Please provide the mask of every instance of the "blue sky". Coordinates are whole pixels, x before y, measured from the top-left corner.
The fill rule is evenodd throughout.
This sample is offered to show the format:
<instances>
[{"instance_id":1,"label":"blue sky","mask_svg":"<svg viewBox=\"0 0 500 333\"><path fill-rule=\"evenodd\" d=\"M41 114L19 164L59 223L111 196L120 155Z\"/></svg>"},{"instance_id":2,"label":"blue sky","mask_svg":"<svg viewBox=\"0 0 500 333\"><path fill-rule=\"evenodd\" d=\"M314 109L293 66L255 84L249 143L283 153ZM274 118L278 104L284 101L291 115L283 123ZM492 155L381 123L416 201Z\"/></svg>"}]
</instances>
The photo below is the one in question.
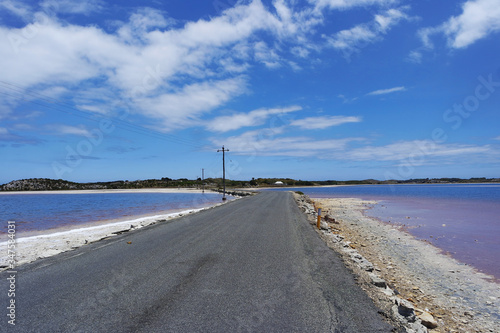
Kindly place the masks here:
<instances>
[{"instance_id":1,"label":"blue sky","mask_svg":"<svg viewBox=\"0 0 500 333\"><path fill-rule=\"evenodd\" d=\"M40 2L0 0L0 184L16 179L39 177L83 181L129 180L155 178L197 178L205 168L205 177L221 177L222 156L216 149L227 147L227 178L243 180L260 177L284 177L313 180L340 179L401 179L435 177L500 177L500 2L496 0L442 1L369 0L292 0L116 1L45 0Z\"/></svg>"}]
</instances>

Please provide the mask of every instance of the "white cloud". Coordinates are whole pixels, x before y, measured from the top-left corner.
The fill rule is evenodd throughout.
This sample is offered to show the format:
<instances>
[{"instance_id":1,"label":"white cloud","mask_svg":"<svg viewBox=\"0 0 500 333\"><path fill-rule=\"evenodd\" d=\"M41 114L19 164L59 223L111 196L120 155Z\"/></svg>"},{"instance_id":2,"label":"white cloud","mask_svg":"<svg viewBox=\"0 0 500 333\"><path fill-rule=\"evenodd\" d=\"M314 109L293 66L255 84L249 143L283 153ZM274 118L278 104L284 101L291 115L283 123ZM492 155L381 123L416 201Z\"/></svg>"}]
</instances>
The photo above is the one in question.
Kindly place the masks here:
<instances>
[{"instance_id":1,"label":"white cloud","mask_svg":"<svg viewBox=\"0 0 500 333\"><path fill-rule=\"evenodd\" d=\"M88 95L86 89L95 90L95 79L104 90L112 91L115 99L127 99L130 108L136 106L134 111L150 117L163 119L167 124L173 120L173 127L190 124L187 120L218 107L244 91L246 84L245 77L237 75L248 69L244 54L232 54L238 45L245 45L253 34L260 30L274 31L276 18L267 11L260 1L254 1L248 5L239 5L224 12L216 18L187 23L184 27L178 29L170 28L168 19L163 18L160 12L150 9L142 9L131 15L130 21L121 26L117 33L108 33L94 26L80 26L59 22L56 18L38 13L36 21L21 29L0 27L0 44L4 45L0 50L0 77L7 82L12 82L22 88L49 89L54 86L79 87L78 95ZM84 105L87 110L97 109L102 100L111 97L98 95L77 104Z\"/></svg>"},{"instance_id":2,"label":"white cloud","mask_svg":"<svg viewBox=\"0 0 500 333\"><path fill-rule=\"evenodd\" d=\"M302 67L297 64L297 63L293 61L289 61L287 62L289 66L294 70L292 71L298 72L302 70Z\"/></svg>"},{"instance_id":3,"label":"white cloud","mask_svg":"<svg viewBox=\"0 0 500 333\"><path fill-rule=\"evenodd\" d=\"M142 113L151 117L163 120L163 125L160 129L167 131L175 128L195 126L199 124L199 116L225 103L235 96L239 95L245 91L246 81L241 77L217 81L210 81L188 85L177 91L163 94L154 97L137 99L136 104Z\"/></svg>"},{"instance_id":4,"label":"white cloud","mask_svg":"<svg viewBox=\"0 0 500 333\"><path fill-rule=\"evenodd\" d=\"M280 62L280 58L276 51L269 48L265 42L260 41L256 43L255 42L254 47L255 57L257 61L264 63L267 67L272 69L277 68L281 66Z\"/></svg>"},{"instance_id":5,"label":"white cloud","mask_svg":"<svg viewBox=\"0 0 500 333\"><path fill-rule=\"evenodd\" d=\"M418 34L424 44L428 49L433 47L430 37L435 34L444 34L448 42L448 46L457 49L467 47L479 40L487 37L492 34L500 31L500 8L498 0L469 0L462 5L462 13L458 16L454 16L439 26L420 29Z\"/></svg>"},{"instance_id":6,"label":"white cloud","mask_svg":"<svg viewBox=\"0 0 500 333\"><path fill-rule=\"evenodd\" d=\"M427 48L433 48L433 44L430 37L431 35L441 31L441 27L426 27L428 28L419 29L421 30L417 31L417 35L420 39L422 42L424 47Z\"/></svg>"},{"instance_id":7,"label":"white cloud","mask_svg":"<svg viewBox=\"0 0 500 333\"><path fill-rule=\"evenodd\" d=\"M107 113L105 108L101 107L103 106L91 105L76 105L76 108L81 110L88 111L94 113L101 114L105 115Z\"/></svg>"},{"instance_id":8,"label":"white cloud","mask_svg":"<svg viewBox=\"0 0 500 333\"><path fill-rule=\"evenodd\" d=\"M481 39L492 33L500 31L500 6L497 0L477 0L475 1L467 1L463 6L463 12L460 16L451 18L444 26L444 32L447 36L452 47L457 48L461 48L466 47L480 39Z\"/></svg>"},{"instance_id":9,"label":"white cloud","mask_svg":"<svg viewBox=\"0 0 500 333\"><path fill-rule=\"evenodd\" d=\"M309 2L315 4L317 9L322 9L326 7L332 9L338 9L342 10L347 9L354 7L368 6L379 5L387 5L399 2L396 0L309 0Z\"/></svg>"},{"instance_id":10,"label":"white cloud","mask_svg":"<svg viewBox=\"0 0 500 333\"><path fill-rule=\"evenodd\" d=\"M142 8L131 14L128 21L120 23L115 32L106 31L96 26L81 26L58 20L57 15L45 15L41 12L34 14L35 20L21 29L0 26L0 56L0 76L3 80L40 92L58 91L60 98L75 95L74 102L87 111L109 113L115 102L125 100L131 111L153 119L165 130L199 125L200 118L246 91L248 79L243 75L257 61L271 69L285 64L297 72L302 66L281 56L286 46L297 57L306 58L315 47L310 41L310 33L315 33L313 27L321 23L323 19L308 8L297 11L294 2L279 0L273 2L275 10L273 15L259 0L255 0L245 5L239 4L223 12L217 17L190 22L176 29L164 12L149 8ZM330 40L333 47L351 50L359 46L360 42L370 43L406 17L405 8L382 10L371 23L340 32ZM45 0L40 6L47 11L86 14L101 10L105 3L97 0L80 2L76 6L73 0ZM367 5L387 5L394 1L371 0L345 1L321 0L313 3L324 8L342 9ZM224 131L257 123L267 116L254 113L245 115L236 115L227 121L226 127L211 125L213 131ZM274 43L262 40L260 32L274 34L278 41ZM0 109L0 117L11 113ZM13 8L14 1L2 1ZM329 118L329 124L336 121Z\"/></svg>"},{"instance_id":11,"label":"white cloud","mask_svg":"<svg viewBox=\"0 0 500 333\"><path fill-rule=\"evenodd\" d=\"M209 131L225 132L238 129L244 127L248 127L261 125L270 117L274 115L281 115L302 110L302 107L298 106L289 106L291 107L280 108L260 109L254 110L248 113L238 113L231 115L218 117L209 122L206 126Z\"/></svg>"},{"instance_id":12,"label":"white cloud","mask_svg":"<svg viewBox=\"0 0 500 333\"><path fill-rule=\"evenodd\" d=\"M342 94L337 95L337 97L341 99L342 99L343 103L347 104L350 103L354 102L359 99L359 97L349 98L348 98L344 95Z\"/></svg>"},{"instance_id":13,"label":"white cloud","mask_svg":"<svg viewBox=\"0 0 500 333\"><path fill-rule=\"evenodd\" d=\"M404 19L410 19L408 15L404 12L408 11L408 7L402 7L398 9L390 9L375 15L373 20L371 22L357 25L349 29L343 30L327 38L328 43L330 46L343 52L347 55L359 49L380 39L382 35L386 33L394 26Z\"/></svg>"},{"instance_id":14,"label":"white cloud","mask_svg":"<svg viewBox=\"0 0 500 333\"><path fill-rule=\"evenodd\" d=\"M50 125L46 127L55 133L61 135L67 135L86 136L90 136L90 132L82 126L79 127L66 125Z\"/></svg>"},{"instance_id":15,"label":"white cloud","mask_svg":"<svg viewBox=\"0 0 500 333\"><path fill-rule=\"evenodd\" d=\"M322 117L310 117L293 121L292 121L290 125L299 127L303 129L323 129L334 126L338 126L342 124L349 123L361 122L363 118L352 116L324 116Z\"/></svg>"},{"instance_id":16,"label":"white cloud","mask_svg":"<svg viewBox=\"0 0 500 333\"><path fill-rule=\"evenodd\" d=\"M94 12L97 12L101 10L103 6L102 2L99 0L88 0L84 1L72 0L44 0L40 5L44 10L44 12L49 13L81 14L88 15Z\"/></svg>"},{"instance_id":17,"label":"white cloud","mask_svg":"<svg viewBox=\"0 0 500 333\"><path fill-rule=\"evenodd\" d=\"M291 49L292 54L293 54L298 57L302 58L306 58L309 56L310 52L309 50L303 47L298 46Z\"/></svg>"},{"instance_id":18,"label":"white cloud","mask_svg":"<svg viewBox=\"0 0 500 333\"><path fill-rule=\"evenodd\" d=\"M372 96L375 95L381 95L393 93L395 92L406 91L406 88L403 86L399 86L401 87L397 87L386 89L384 89L373 91L367 94L368 95Z\"/></svg>"},{"instance_id":19,"label":"white cloud","mask_svg":"<svg viewBox=\"0 0 500 333\"><path fill-rule=\"evenodd\" d=\"M318 140L314 138L303 136L287 137L283 135L285 127L251 130L240 135L222 138L212 138L211 141L216 145L225 145L230 148L232 153L240 155L259 156L314 157L333 160L344 160L360 162L385 162L408 163L414 166L439 163L452 163L463 162L464 158L470 160L474 157L484 158L493 154L499 154L491 146L487 145L480 146L467 144L438 144L430 140L401 141L382 146L369 146L353 147L349 144L365 142L366 138L353 137L349 138Z\"/></svg>"},{"instance_id":20,"label":"white cloud","mask_svg":"<svg viewBox=\"0 0 500 333\"><path fill-rule=\"evenodd\" d=\"M262 156L288 156L297 157L320 156L326 152L339 151L344 150L349 142L362 140L358 138L335 139L327 140L317 140L313 138L305 137L276 137L283 132L282 128L271 129L250 131L238 136L235 136L222 139L212 139L213 143L217 145L224 144L231 149L232 153L241 155Z\"/></svg>"},{"instance_id":21,"label":"white cloud","mask_svg":"<svg viewBox=\"0 0 500 333\"><path fill-rule=\"evenodd\" d=\"M336 157L359 161L400 161L410 159L416 160L415 164L421 164L433 157L452 157L475 154L484 154L490 152L490 146L480 146L460 144L438 144L429 140L416 140L412 141L404 141L391 144L384 146L368 146L349 150Z\"/></svg>"},{"instance_id":22,"label":"white cloud","mask_svg":"<svg viewBox=\"0 0 500 333\"><path fill-rule=\"evenodd\" d=\"M403 19L409 19L408 15L404 12L408 10L408 7L402 7L398 9L391 9L387 10L381 14L377 14L374 19L377 24L380 31L385 33L386 31Z\"/></svg>"},{"instance_id":23,"label":"white cloud","mask_svg":"<svg viewBox=\"0 0 500 333\"><path fill-rule=\"evenodd\" d=\"M500 136L493 138L493 140L500 140Z\"/></svg>"},{"instance_id":24,"label":"white cloud","mask_svg":"<svg viewBox=\"0 0 500 333\"><path fill-rule=\"evenodd\" d=\"M330 45L335 48L343 50L346 49L352 49L356 47L360 44L366 42L370 42L376 38L378 34L370 29L370 27L364 25L360 25L352 28L348 30L343 30L335 34L329 41Z\"/></svg>"},{"instance_id":25,"label":"white cloud","mask_svg":"<svg viewBox=\"0 0 500 333\"><path fill-rule=\"evenodd\" d=\"M23 29L10 29L0 26L0 43L5 46L0 49L0 59L3 65L0 70L2 79L9 82L13 82L22 87L28 87L40 84L45 86L63 83L77 83L103 74L123 64L126 56L131 53L129 47L120 44L117 39L94 27L64 26L51 19L44 17L44 21L29 24ZM25 37L25 31L31 32L30 38Z\"/></svg>"},{"instance_id":26,"label":"white cloud","mask_svg":"<svg viewBox=\"0 0 500 333\"><path fill-rule=\"evenodd\" d=\"M275 0L273 4L275 8L277 14L279 18L279 22L274 21L278 26L281 34L294 35L299 28L296 23L296 18L293 13L292 9L287 6L284 0Z\"/></svg>"},{"instance_id":27,"label":"white cloud","mask_svg":"<svg viewBox=\"0 0 500 333\"><path fill-rule=\"evenodd\" d=\"M9 134L8 130L5 128L1 128L0 126L0 135L5 135Z\"/></svg>"},{"instance_id":28,"label":"white cloud","mask_svg":"<svg viewBox=\"0 0 500 333\"><path fill-rule=\"evenodd\" d=\"M28 6L24 4L17 1L9 0L2 0L0 3L0 11L3 9L18 17L22 18L23 20L27 20L31 17L32 13L31 8Z\"/></svg>"},{"instance_id":29,"label":"white cloud","mask_svg":"<svg viewBox=\"0 0 500 333\"><path fill-rule=\"evenodd\" d=\"M423 55L421 54L423 53L417 50L415 50L410 52L407 58L408 61L415 63L421 63Z\"/></svg>"},{"instance_id":30,"label":"white cloud","mask_svg":"<svg viewBox=\"0 0 500 333\"><path fill-rule=\"evenodd\" d=\"M128 41L141 40L147 36L147 32L160 28L164 28L168 26L173 23L173 20L165 18L164 13L158 10L151 8L141 8L131 15L129 20L126 24L122 25L118 31L118 35L123 39Z\"/></svg>"},{"instance_id":31,"label":"white cloud","mask_svg":"<svg viewBox=\"0 0 500 333\"><path fill-rule=\"evenodd\" d=\"M182 30L178 31L166 32L164 36L173 39L175 42L188 47L210 46L214 46L218 47L237 42L250 36L258 30L271 29L275 27L274 25L277 20L273 15L268 12L260 1L254 1L247 5L239 5L224 12L222 16L215 17L209 21L201 20L194 22L189 22Z\"/></svg>"}]
</instances>

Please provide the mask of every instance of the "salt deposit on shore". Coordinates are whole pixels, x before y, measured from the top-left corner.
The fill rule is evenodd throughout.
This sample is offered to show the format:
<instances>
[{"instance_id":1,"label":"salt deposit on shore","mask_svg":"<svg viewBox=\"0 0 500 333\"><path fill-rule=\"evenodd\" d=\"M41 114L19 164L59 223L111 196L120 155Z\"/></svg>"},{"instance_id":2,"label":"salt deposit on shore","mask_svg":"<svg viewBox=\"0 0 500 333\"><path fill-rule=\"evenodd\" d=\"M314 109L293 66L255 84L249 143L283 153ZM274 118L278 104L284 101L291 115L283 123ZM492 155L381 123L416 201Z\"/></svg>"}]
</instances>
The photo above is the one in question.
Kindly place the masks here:
<instances>
[{"instance_id":1,"label":"salt deposit on shore","mask_svg":"<svg viewBox=\"0 0 500 333\"><path fill-rule=\"evenodd\" d=\"M398 227L365 216L363 212L376 202L357 199L313 199L317 206L323 207L323 216L328 216L327 230L320 232L331 248L340 253L355 273L360 274L360 283L376 301L380 306L385 301L394 303L395 298L409 302L408 306L433 315L438 327L430 331L435 332L500 332L500 285L491 281L491 277L476 271L475 269L441 253L439 249L425 242L418 240ZM379 285L386 283L391 291L373 285L379 280Z\"/></svg>"},{"instance_id":2,"label":"salt deposit on shore","mask_svg":"<svg viewBox=\"0 0 500 333\"><path fill-rule=\"evenodd\" d=\"M16 266L31 262L37 259L48 257L77 248L84 245L106 238L113 237L120 233L136 230L151 224L166 222L178 217L208 209L224 204L223 202L215 205L201 208L185 210L177 212L166 214L143 217L97 225L94 223L63 228L46 230L42 232L35 232L35 236L30 233L26 234L16 234L16 254L15 256ZM8 253L8 236L5 234L0 237L0 253ZM4 255L0 257L0 268L6 269L8 263L8 256ZM79 193L85 191L74 191Z\"/></svg>"}]
</instances>

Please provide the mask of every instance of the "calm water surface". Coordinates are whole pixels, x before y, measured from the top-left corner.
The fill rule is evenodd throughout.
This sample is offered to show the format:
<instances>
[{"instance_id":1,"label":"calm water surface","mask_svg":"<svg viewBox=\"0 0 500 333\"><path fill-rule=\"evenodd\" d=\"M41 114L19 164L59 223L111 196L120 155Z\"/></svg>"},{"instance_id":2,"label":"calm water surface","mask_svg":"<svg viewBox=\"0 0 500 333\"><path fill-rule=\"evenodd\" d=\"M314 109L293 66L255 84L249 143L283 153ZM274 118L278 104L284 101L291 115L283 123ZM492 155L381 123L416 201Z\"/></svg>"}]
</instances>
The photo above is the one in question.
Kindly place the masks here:
<instances>
[{"instance_id":1,"label":"calm water surface","mask_svg":"<svg viewBox=\"0 0 500 333\"><path fill-rule=\"evenodd\" d=\"M118 219L142 215L176 211L207 206L221 202L221 195L216 193L87 193L65 194L60 193L42 194L0 194L0 218L1 226L0 233L5 233L7 229L7 221L16 221L16 227L19 232L27 231L44 230L63 226L84 224L90 222Z\"/></svg>"},{"instance_id":2,"label":"calm water surface","mask_svg":"<svg viewBox=\"0 0 500 333\"><path fill-rule=\"evenodd\" d=\"M301 188L297 189L312 197L353 197L371 200L377 200L379 203L366 211L366 215L377 218L385 222L404 226L407 231L419 239L430 242L455 258L493 276L500 282L500 265L498 261L500 254L500 184L427 184L425 185L365 185L313 188ZM291 188L283 188L279 190L291 190Z\"/></svg>"}]
</instances>

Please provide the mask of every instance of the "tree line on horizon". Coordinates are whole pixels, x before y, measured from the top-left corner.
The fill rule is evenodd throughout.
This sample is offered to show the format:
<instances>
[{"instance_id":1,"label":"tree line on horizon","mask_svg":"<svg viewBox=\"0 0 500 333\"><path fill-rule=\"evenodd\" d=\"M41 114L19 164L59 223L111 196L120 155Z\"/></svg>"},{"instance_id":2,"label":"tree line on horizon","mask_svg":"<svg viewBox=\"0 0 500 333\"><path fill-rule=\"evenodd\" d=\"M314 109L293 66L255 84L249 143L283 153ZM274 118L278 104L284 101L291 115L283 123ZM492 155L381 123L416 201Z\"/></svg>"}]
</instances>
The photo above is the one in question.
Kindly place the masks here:
<instances>
[{"instance_id":1,"label":"tree line on horizon","mask_svg":"<svg viewBox=\"0 0 500 333\"><path fill-rule=\"evenodd\" d=\"M203 186L208 189L219 189L223 187L223 182L222 178L208 178L203 180L200 178L190 180L186 178L174 179L166 177L159 179L136 180L134 181L122 180L103 182L78 183L60 179L34 178L30 179L16 180L0 186L0 191L35 191L58 190L80 190L103 189L130 189L153 188L200 188ZM250 180L232 180L226 179L226 187L231 188L236 188L281 187L319 186L334 185L355 185L378 184L428 184L451 183L500 183L500 178L489 178L482 177L478 178L460 179L462 178L426 178L402 180L386 180L382 181L373 179L340 181L336 180L317 181L297 180L289 178L253 178Z\"/></svg>"}]
</instances>

